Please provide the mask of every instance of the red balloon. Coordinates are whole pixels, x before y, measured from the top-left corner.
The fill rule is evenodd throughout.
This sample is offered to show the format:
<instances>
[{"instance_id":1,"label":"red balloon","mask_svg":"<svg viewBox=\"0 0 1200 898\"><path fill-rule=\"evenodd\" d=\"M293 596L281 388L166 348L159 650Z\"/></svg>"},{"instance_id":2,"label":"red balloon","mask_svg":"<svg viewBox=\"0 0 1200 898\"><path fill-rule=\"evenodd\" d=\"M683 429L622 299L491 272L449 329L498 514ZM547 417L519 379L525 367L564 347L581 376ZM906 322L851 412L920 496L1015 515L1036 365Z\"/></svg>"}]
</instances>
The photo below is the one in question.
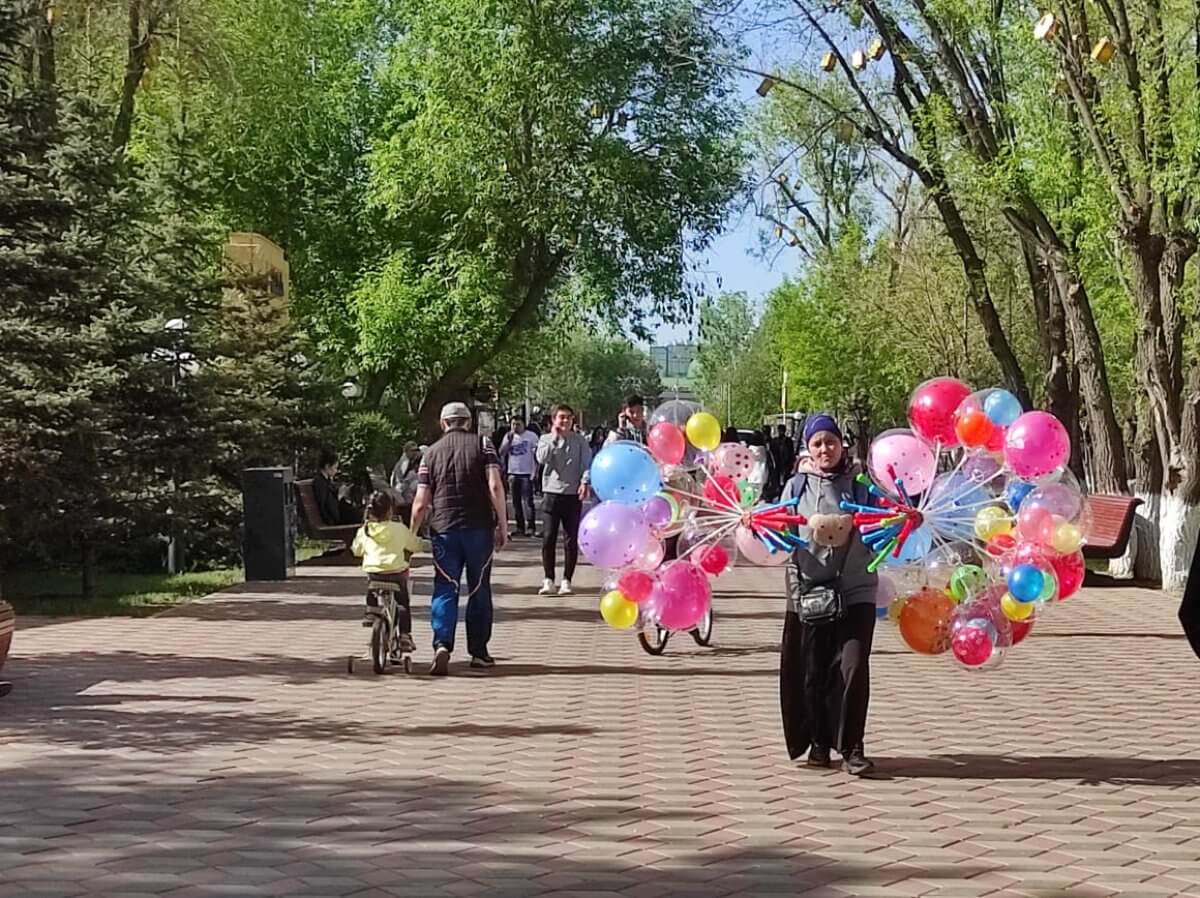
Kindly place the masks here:
<instances>
[{"instance_id":1,"label":"red balloon","mask_svg":"<svg viewBox=\"0 0 1200 898\"><path fill-rule=\"evenodd\" d=\"M630 602L641 603L650 596L654 586L654 579L649 573L639 570L625 571L618 579L617 588Z\"/></svg>"},{"instance_id":2,"label":"red balloon","mask_svg":"<svg viewBox=\"0 0 1200 898\"><path fill-rule=\"evenodd\" d=\"M1078 551L1072 554L1064 555L1050 556L1050 564L1058 580L1060 601L1067 599L1079 590L1083 583L1086 572L1086 566L1082 552Z\"/></svg>"},{"instance_id":3,"label":"red balloon","mask_svg":"<svg viewBox=\"0 0 1200 898\"><path fill-rule=\"evenodd\" d=\"M983 411L978 409L969 409L955 417L955 432L961 444L969 448L977 449L985 447L993 436L995 426Z\"/></svg>"},{"instance_id":4,"label":"red balloon","mask_svg":"<svg viewBox=\"0 0 1200 898\"><path fill-rule=\"evenodd\" d=\"M988 440L984 447L988 452L998 454L1002 453L1004 448L1007 430L1005 426L998 425L993 422L993 427L991 436Z\"/></svg>"},{"instance_id":5,"label":"red balloon","mask_svg":"<svg viewBox=\"0 0 1200 898\"><path fill-rule=\"evenodd\" d=\"M959 445L959 438L955 431L955 412L961 402L971 394L970 387L955 378L940 377L924 382L913 392L908 409L908 419L913 430L930 442L939 442L945 448L953 448Z\"/></svg>"},{"instance_id":6,"label":"red balloon","mask_svg":"<svg viewBox=\"0 0 1200 898\"><path fill-rule=\"evenodd\" d=\"M709 478L704 484L703 495L712 503L718 506L734 508L738 506L741 496L737 485L730 476L723 474L717 474Z\"/></svg>"},{"instance_id":7,"label":"red balloon","mask_svg":"<svg viewBox=\"0 0 1200 898\"><path fill-rule=\"evenodd\" d=\"M653 426L650 430L647 437L647 446L656 459L665 464L676 465L682 461L686 451L686 439L681 429L673 423L664 421Z\"/></svg>"},{"instance_id":8,"label":"red balloon","mask_svg":"<svg viewBox=\"0 0 1200 898\"><path fill-rule=\"evenodd\" d=\"M699 566L710 575L717 576L726 570L729 562L729 554L721 544L714 544L697 551Z\"/></svg>"},{"instance_id":9,"label":"red balloon","mask_svg":"<svg viewBox=\"0 0 1200 898\"><path fill-rule=\"evenodd\" d=\"M1011 551L1016 547L1016 541L1010 534L1000 534L989 540L986 546L986 550L989 555L994 558L1001 558Z\"/></svg>"},{"instance_id":10,"label":"red balloon","mask_svg":"<svg viewBox=\"0 0 1200 898\"><path fill-rule=\"evenodd\" d=\"M1027 637L1033 626L1035 619L1033 616L1025 620L1019 621L1011 621L1012 637L1012 645L1014 646L1020 643Z\"/></svg>"}]
</instances>

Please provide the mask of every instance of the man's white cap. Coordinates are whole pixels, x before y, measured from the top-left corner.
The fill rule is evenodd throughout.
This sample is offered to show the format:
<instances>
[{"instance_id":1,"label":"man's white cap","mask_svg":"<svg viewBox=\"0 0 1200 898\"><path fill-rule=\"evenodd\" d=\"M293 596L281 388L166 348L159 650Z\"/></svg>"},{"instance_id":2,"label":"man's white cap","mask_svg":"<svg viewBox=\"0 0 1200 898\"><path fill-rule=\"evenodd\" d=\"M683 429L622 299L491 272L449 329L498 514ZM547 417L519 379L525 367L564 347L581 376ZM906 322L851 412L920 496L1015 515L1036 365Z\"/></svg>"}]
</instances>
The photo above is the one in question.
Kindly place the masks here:
<instances>
[{"instance_id":1,"label":"man's white cap","mask_svg":"<svg viewBox=\"0 0 1200 898\"><path fill-rule=\"evenodd\" d=\"M444 405L441 411L440 420L444 421L455 420L468 420L472 417L470 411L466 404L461 402L451 402Z\"/></svg>"}]
</instances>

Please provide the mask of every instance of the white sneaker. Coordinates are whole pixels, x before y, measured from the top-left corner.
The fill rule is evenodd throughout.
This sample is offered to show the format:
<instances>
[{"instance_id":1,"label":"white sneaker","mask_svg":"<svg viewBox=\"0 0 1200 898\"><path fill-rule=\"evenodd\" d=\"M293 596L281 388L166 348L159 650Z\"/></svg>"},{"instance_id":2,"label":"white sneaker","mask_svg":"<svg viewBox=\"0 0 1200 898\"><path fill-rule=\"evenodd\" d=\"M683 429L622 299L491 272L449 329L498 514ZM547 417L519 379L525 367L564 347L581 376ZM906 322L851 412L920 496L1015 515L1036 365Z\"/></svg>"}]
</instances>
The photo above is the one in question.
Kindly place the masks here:
<instances>
[{"instance_id":1,"label":"white sneaker","mask_svg":"<svg viewBox=\"0 0 1200 898\"><path fill-rule=\"evenodd\" d=\"M549 579L545 579L541 588L538 592L539 595L552 595L555 591L553 581Z\"/></svg>"},{"instance_id":2,"label":"white sneaker","mask_svg":"<svg viewBox=\"0 0 1200 898\"><path fill-rule=\"evenodd\" d=\"M573 593L571 582L570 580L564 579L561 583L560 587L558 591L558 595L563 596L572 595Z\"/></svg>"}]
</instances>

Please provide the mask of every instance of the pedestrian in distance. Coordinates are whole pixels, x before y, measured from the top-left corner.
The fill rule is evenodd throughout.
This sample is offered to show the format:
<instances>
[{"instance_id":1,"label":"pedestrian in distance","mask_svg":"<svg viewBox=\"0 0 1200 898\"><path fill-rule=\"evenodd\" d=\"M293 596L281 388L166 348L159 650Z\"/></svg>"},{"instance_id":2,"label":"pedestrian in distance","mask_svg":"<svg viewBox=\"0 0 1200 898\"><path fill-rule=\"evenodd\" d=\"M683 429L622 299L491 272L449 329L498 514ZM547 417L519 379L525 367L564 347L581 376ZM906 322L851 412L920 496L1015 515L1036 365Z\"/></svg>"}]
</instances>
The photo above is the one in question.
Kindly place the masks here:
<instances>
[{"instance_id":1,"label":"pedestrian in distance","mask_svg":"<svg viewBox=\"0 0 1200 898\"><path fill-rule=\"evenodd\" d=\"M539 439L535 457L542 467L543 517L543 540L542 553L544 580L539 595L549 595L555 593L555 568L557 552L558 532L563 529L564 576L557 590L559 595L571 595L572 581L578 559L578 536L583 503L588 494L586 476L591 463L592 453L587 438L573 429L575 414L570 406L561 403L553 409L550 430Z\"/></svg>"}]
</instances>

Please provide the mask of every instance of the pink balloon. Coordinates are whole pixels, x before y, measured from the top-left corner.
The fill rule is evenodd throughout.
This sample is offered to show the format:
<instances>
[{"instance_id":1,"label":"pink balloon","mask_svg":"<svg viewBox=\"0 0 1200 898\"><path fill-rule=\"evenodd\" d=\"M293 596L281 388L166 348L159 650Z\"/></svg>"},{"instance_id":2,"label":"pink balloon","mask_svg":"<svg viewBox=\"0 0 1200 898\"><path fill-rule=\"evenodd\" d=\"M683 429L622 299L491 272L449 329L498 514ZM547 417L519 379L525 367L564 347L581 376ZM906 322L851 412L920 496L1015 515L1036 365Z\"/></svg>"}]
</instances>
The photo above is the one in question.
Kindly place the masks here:
<instances>
[{"instance_id":1,"label":"pink balloon","mask_svg":"<svg viewBox=\"0 0 1200 898\"><path fill-rule=\"evenodd\" d=\"M777 566L786 562L790 557L790 553L782 549L772 552L754 535L753 531L744 526L739 526L735 533L735 543L740 554L753 564L765 566Z\"/></svg>"},{"instance_id":2,"label":"pink balloon","mask_svg":"<svg viewBox=\"0 0 1200 898\"><path fill-rule=\"evenodd\" d=\"M646 600L652 592L656 581L650 574L639 570L625 571L617 580L617 589L631 602L640 603Z\"/></svg>"},{"instance_id":3,"label":"pink balloon","mask_svg":"<svg viewBox=\"0 0 1200 898\"><path fill-rule=\"evenodd\" d=\"M713 474L724 474L736 481L746 479L753 473L755 466L755 458L749 447L736 443L723 443L711 452L706 459L706 465Z\"/></svg>"},{"instance_id":4,"label":"pink balloon","mask_svg":"<svg viewBox=\"0 0 1200 898\"><path fill-rule=\"evenodd\" d=\"M686 439L680 428L674 424L666 421L662 421L651 428L647 436L647 446L656 459L664 464L677 465L682 461L687 447Z\"/></svg>"},{"instance_id":5,"label":"pink balloon","mask_svg":"<svg viewBox=\"0 0 1200 898\"><path fill-rule=\"evenodd\" d=\"M878 577L875 603L877 608L889 608L897 593L897 588L894 580L888 574L879 574Z\"/></svg>"},{"instance_id":6,"label":"pink balloon","mask_svg":"<svg viewBox=\"0 0 1200 898\"><path fill-rule=\"evenodd\" d=\"M1021 479L1034 480L1048 476L1060 470L1069 459L1071 446L1069 436L1065 428L1054 416L1042 411L1031 411L1021 415L1008 429L1004 447L1004 457L1009 469Z\"/></svg>"},{"instance_id":7,"label":"pink balloon","mask_svg":"<svg viewBox=\"0 0 1200 898\"><path fill-rule=\"evenodd\" d=\"M945 448L954 448L960 444L954 425L954 414L960 403L971 394L971 389L963 382L951 377L939 377L927 381L916 388L911 397L908 409L908 419L913 430L927 441L940 443Z\"/></svg>"},{"instance_id":8,"label":"pink balloon","mask_svg":"<svg viewBox=\"0 0 1200 898\"><path fill-rule=\"evenodd\" d=\"M634 569L644 571L654 571L661 565L665 557L665 548L662 538L651 536L638 554L630 564Z\"/></svg>"},{"instance_id":9,"label":"pink balloon","mask_svg":"<svg viewBox=\"0 0 1200 898\"><path fill-rule=\"evenodd\" d=\"M889 490L895 490L895 480L900 480L909 495L921 493L929 488L936 474L936 457L932 446L911 431L902 429L895 429L883 433L872 442L868 456L868 465L871 475L877 483Z\"/></svg>"},{"instance_id":10,"label":"pink balloon","mask_svg":"<svg viewBox=\"0 0 1200 898\"><path fill-rule=\"evenodd\" d=\"M1017 525L1018 535L1024 540L1046 546L1052 542L1058 520L1052 512L1044 507L1024 501L1018 514Z\"/></svg>"},{"instance_id":11,"label":"pink balloon","mask_svg":"<svg viewBox=\"0 0 1200 898\"><path fill-rule=\"evenodd\" d=\"M1086 573L1086 566L1082 551L1067 555L1050 556L1050 564L1058 580L1059 588L1059 601L1065 600L1076 593L1082 586Z\"/></svg>"},{"instance_id":12,"label":"pink balloon","mask_svg":"<svg viewBox=\"0 0 1200 898\"><path fill-rule=\"evenodd\" d=\"M955 657L959 662L968 667L980 667L990 660L996 647L993 637L994 629L989 621L981 619L973 619L957 629L952 638L952 650Z\"/></svg>"},{"instance_id":13,"label":"pink balloon","mask_svg":"<svg viewBox=\"0 0 1200 898\"><path fill-rule=\"evenodd\" d=\"M687 561L677 561L667 565L659 575L651 600L657 612L657 621L664 627L671 630L689 630L696 626L710 607L711 601L711 588L707 577L701 569Z\"/></svg>"}]
</instances>

